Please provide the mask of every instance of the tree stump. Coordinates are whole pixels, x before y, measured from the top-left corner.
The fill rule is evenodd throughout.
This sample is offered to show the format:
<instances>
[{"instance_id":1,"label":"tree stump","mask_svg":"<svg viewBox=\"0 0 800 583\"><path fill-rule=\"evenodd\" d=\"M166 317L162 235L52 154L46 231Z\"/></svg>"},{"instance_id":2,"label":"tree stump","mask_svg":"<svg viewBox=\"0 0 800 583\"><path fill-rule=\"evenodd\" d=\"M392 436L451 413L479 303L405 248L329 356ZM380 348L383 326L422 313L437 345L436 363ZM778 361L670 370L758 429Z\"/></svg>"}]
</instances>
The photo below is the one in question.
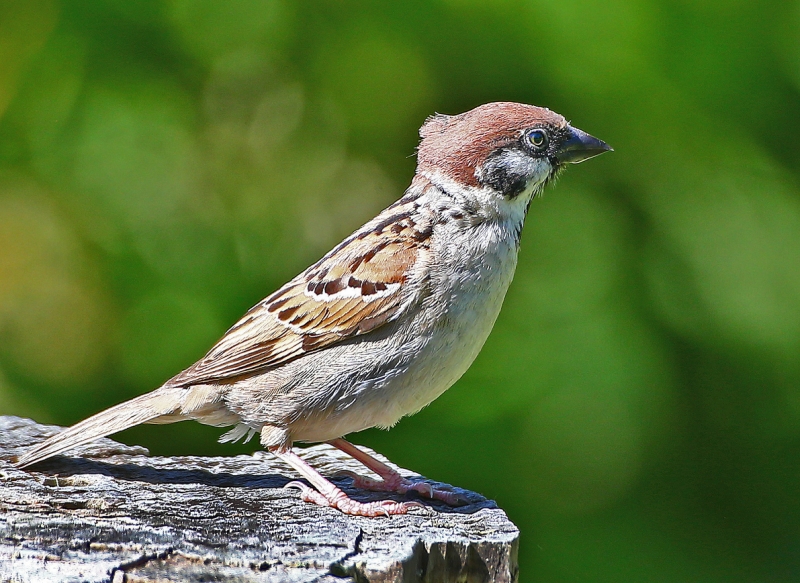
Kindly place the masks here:
<instances>
[{"instance_id":1,"label":"tree stump","mask_svg":"<svg viewBox=\"0 0 800 583\"><path fill-rule=\"evenodd\" d=\"M0 416L0 581L60 582L231 581L262 582L456 582L518 581L517 553L519 532L495 503L471 492L455 489L470 501L466 506L451 508L436 502L424 501L426 507L403 516L371 518L353 517L300 501L296 490L283 487L298 476L292 470L267 452L231 457L150 457L146 449L103 439L25 470L16 469L11 462L27 448L61 429L18 417ZM304 449L302 455L328 477L342 470L369 472L332 446L320 445ZM351 489L349 478L341 478L336 484L361 502L383 498L387 495ZM416 474L399 469L405 477Z\"/></svg>"}]
</instances>

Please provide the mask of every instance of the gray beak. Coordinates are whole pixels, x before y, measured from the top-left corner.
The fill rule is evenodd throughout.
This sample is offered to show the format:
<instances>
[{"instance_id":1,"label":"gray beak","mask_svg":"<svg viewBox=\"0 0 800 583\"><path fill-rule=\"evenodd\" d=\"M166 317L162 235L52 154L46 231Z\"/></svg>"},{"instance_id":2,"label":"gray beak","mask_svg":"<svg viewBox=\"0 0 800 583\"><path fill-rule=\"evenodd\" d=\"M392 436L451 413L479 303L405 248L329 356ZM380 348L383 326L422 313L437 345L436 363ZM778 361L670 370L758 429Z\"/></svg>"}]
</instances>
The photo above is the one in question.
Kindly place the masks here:
<instances>
[{"instance_id":1,"label":"gray beak","mask_svg":"<svg viewBox=\"0 0 800 583\"><path fill-rule=\"evenodd\" d=\"M567 125L568 134L566 139L555 152L555 156L559 163L578 163L608 151L614 151L609 145L579 129Z\"/></svg>"}]
</instances>

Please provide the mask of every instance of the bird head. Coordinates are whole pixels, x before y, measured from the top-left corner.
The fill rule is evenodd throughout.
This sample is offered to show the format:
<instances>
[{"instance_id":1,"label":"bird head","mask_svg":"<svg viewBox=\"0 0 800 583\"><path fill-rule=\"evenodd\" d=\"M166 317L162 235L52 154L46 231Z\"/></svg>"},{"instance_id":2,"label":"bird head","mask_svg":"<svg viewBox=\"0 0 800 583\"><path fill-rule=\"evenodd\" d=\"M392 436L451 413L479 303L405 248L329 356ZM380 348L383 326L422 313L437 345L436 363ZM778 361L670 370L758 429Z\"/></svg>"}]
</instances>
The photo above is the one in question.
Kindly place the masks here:
<instances>
[{"instance_id":1,"label":"bird head","mask_svg":"<svg viewBox=\"0 0 800 583\"><path fill-rule=\"evenodd\" d=\"M567 164L580 162L613 149L604 142L570 125L564 117L548 109L512 102L488 103L464 113L452 116L439 114L429 117L420 130L421 142L418 149L418 171L436 181L436 177L460 186L488 189L496 195L508 200L534 197Z\"/></svg>"}]
</instances>

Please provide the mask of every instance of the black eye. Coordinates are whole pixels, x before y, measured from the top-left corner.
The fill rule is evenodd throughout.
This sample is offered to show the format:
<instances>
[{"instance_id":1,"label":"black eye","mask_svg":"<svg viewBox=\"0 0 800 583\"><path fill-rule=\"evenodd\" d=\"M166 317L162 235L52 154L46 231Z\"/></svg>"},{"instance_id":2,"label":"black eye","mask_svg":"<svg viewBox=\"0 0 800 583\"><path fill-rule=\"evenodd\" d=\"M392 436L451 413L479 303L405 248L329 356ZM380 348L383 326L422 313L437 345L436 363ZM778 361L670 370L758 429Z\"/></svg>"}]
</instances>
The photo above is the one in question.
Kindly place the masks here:
<instances>
[{"instance_id":1,"label":"black eye","mask_svg":"<svg viewBox=\"0 0 800 583\"><path fill-rule=\"evenodd\" d=\"M546 132L542 129L533 129L526 132L525 136L529 144L536 150L542 150L546 149L549 141L549 138Z\"/></svg>"}]
</instances>

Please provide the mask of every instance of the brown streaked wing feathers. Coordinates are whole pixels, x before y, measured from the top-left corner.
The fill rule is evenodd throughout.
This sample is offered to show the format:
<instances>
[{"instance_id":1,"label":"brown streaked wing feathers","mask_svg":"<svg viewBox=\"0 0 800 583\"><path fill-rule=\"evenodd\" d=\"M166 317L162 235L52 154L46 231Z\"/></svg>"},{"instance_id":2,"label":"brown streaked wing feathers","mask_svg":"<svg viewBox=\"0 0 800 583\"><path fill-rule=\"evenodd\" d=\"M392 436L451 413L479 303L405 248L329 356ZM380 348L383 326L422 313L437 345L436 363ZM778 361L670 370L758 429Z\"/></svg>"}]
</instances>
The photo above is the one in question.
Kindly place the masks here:
<instances>
[{"instance_id":1,"label":"brown streaked wing feathers","mask_svg":"<svg viewBox=\"0 0 800 583\"><path fill-rule=\"evenodd\" d=\"M199 361L169 381L168 386L181 386L232 379L277 367L303 355L326 347L350 337L367 333L392 320L410 297L402 285L418 261L426 259L427 237L421 237L419 228L403 209L396 210L387 217L388 210L320 261L253 308ZM403 229L387 230L398 223L403 225ZM353 297L340 297L348 292ZM429 236L430 228L422 230ZM396 221L389 221L394 214ZM329 296L326 291L336 292Z\"/></svg>"}]
</instances>

